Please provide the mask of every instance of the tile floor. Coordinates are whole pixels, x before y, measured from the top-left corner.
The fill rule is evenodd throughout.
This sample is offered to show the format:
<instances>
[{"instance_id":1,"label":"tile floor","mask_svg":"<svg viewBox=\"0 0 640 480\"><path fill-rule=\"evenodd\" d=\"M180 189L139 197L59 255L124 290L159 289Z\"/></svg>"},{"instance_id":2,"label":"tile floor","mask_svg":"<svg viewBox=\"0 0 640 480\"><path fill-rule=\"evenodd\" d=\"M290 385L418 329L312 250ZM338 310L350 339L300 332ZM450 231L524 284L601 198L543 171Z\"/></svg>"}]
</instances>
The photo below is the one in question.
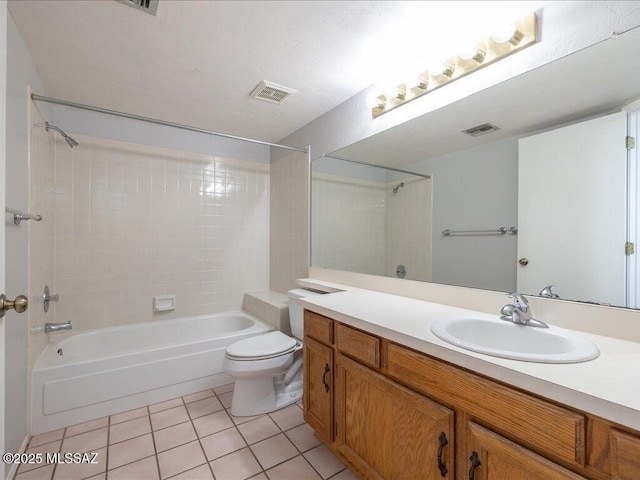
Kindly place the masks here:
<instances>
[{"instance_id":1,"label":"tile floor","mask_svg":"<svg viewBox=\"0 0 640 480\"><path fill-rule=\"evenodd\" d=\"M231 480L253 479L258 480L356 480L355 476L318 440L303 419L301 406L296 404L275 412L255 417L233 417L229 411L233 385L221 387L35 436L30 441L27 453L78 452L98 452L97 464L50 464L22 465L14 480L143 480L147 479L198 480L202 479Z\"/></svg>"}]
</instances>

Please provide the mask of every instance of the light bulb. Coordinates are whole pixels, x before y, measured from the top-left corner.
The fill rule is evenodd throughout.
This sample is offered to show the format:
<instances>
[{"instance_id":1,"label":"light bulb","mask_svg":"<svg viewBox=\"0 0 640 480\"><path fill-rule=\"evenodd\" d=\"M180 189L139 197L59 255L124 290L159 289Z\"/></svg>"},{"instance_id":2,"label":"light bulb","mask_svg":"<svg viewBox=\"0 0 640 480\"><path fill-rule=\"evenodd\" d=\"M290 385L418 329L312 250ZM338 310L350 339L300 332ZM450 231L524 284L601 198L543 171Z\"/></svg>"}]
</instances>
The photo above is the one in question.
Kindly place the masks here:
<instances>
[{"instance_id":1,"label":"light bulb","mask_svg":"<svg viewBox=\"0 0 640 480\"><path fill-rule=\"evenodd\" d=\"M492 35L493 39L496 43L500 44L509 43L515 46L521 41L524 36L523 33L518 30L515 25L511 25L504 27Z\"/></svg>"},{"instance_id":2,"label":"light bulb","mask_svg":"<svg viewBox=\"0 0 640 480\"><path fill-rule=\"evenodd\" d=\"M453 75L455 69L456 68L446 61L442 63L437 65L432 66L428 71L433 75L442 75L451 78Z\"/></svg>"},{"instance_id":3,"label":"light bulb","mask_svg":"<svg viewBox=\"0 0 640 480\"><path fill-rule=\"evenodd\" d=\"M414 89L426 90L428 85L428 75L422 74L421 75L411 76L405 83L407 90Z\"/></svg>"},{"instance_id":4,"label":"light bulb","mask_svg":"<svg viewBox=\"0 0 640 480\"><path fill-rule=\"evenodd\" d=\"M460 52L459 57L463 60L472 60L479 64L483 62L486 56L486 52L478 47L473 47Z\"/></svg>"},{"instance_id":5,"label":"light bulb","mask_svg":"<svg viewBox=\"0 0 640 480\"><path fill-rule=\"evenodd\" d=\"M367 102L369 107L373 109L383 109L385 108L387 99L384 95L379 95L381 96L373 97L369 98Z\"/></svg>"}]
</instances>

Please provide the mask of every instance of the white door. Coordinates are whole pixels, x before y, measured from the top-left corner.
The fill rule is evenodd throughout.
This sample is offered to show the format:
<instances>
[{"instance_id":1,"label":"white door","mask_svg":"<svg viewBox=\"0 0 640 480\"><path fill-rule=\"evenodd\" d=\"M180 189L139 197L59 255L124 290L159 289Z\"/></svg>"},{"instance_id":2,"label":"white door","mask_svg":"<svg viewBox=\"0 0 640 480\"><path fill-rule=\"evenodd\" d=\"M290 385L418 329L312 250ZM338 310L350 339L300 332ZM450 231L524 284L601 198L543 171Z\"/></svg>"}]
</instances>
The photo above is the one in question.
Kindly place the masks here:
<instances>
[{"instance_id":1,"label":"white door","mask_svg":"<svg viewBox=\"0 0 640 480\"><path fill-rule=\"evenodd\" d=\"M521 139L519 144L518 201L518 241L517 290L522 293L537 294L546 284L556 284L560 298L595 302L626 306L626 177L627 153L625 142L627 131L627 113L622 112Z\"/></svg>"},{"instance_id":2,"label":"white door","mask_svg":"<svg viewBox=\"0 0 640 480\"><path fill-rule=\"evenodd\" d=\"M0 189L0 208L4 214L5 200L5 175L6 133L6 71L7 49L7 4L5 0L0 0ZM4 321L0 317L0 452L5 452L5 419L4 415L5 409L4 401L5 397L5 365L4 358L5 346ZM0 222L0 293L5 292L5 229L4 222ZM5 467L4 463L0 462L0 478L5 478Z\"/></svg>"}]
</instances>

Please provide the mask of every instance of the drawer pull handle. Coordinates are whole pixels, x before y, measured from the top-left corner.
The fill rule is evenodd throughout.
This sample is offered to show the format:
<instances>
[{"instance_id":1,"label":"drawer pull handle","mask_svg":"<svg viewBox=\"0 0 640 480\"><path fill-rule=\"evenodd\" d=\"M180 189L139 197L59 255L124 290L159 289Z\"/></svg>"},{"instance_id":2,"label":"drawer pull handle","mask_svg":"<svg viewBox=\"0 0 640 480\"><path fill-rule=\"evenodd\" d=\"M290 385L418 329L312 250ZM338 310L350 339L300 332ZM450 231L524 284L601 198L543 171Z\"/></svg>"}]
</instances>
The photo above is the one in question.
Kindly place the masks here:
<instances>
[{"instance_id":1,"label":"drawer pull handle","mask_svg":"<svg viewBox=\"0 0 640 480\"><path fill-rule=\"evenodd\" d=\"M442 456L444 447L449 443L446 437L445 431L440 433L439 440L439 447L437 456L438 466L442 477L445 477L448 472L447 468L442 461Z\"/></svg>"},{"instance_id":2,"label":"drawer pull handle","mask_svg":"<svg viewBox=\"0 0 640 480\"><path fill-rule=\"evenodd\" d=\"M325 367L322 379L323 385L324 383L325 392L329 392L330 387L329 386L326 379L327 374L330 372L330 368L328 364L329 363L325 364Z\"/></svg>"},{"instance_id":3,"label":"drawer pull handle","mask_svg":"<svg viewBox=\"0 0 640 480\"><path fill-rule=\"evenodd\" d=\"M481 463L478 457L478 453L474 450L472 454L469 458L469 459L472 463L471 470L470 468L469 475L469 480L474 480L476 468L481 465Z\"/></svg>"}]
</instances>

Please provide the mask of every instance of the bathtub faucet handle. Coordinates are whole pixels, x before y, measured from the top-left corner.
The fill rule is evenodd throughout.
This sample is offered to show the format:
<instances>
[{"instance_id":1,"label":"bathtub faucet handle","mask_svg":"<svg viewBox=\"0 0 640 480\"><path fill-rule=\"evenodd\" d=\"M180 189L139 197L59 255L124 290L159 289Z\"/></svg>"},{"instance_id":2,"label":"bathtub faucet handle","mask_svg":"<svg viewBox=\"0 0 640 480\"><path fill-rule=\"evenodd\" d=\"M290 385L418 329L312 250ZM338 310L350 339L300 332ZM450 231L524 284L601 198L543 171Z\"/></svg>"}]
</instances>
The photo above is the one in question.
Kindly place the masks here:
<instances>
[{"instance_id":1,"label":"bathtub faucet handle","mask_svg":"<svg viewBox=\"0 0 640 480\"><path fill-rule=\"evenodd\" d=\"M49 333L54 332L65 330L71 330L72 328L71 321L69 321L65 323L45 323L44 330L45 333Z\"/></svg>"},{"instance_id":2,"label":"bathtub faucet handle","mask_svg":"<svg viewBox=\"0 0 640 480\"><path fill-rule=\"evenodd\" d=\"M43 299L44 309L44 313L48 312L50 304L50 302L58 302L59 298L58 294L51 295L50 292L49 286L45 286L44 289Z\"/></svg>"}]
</instances>

